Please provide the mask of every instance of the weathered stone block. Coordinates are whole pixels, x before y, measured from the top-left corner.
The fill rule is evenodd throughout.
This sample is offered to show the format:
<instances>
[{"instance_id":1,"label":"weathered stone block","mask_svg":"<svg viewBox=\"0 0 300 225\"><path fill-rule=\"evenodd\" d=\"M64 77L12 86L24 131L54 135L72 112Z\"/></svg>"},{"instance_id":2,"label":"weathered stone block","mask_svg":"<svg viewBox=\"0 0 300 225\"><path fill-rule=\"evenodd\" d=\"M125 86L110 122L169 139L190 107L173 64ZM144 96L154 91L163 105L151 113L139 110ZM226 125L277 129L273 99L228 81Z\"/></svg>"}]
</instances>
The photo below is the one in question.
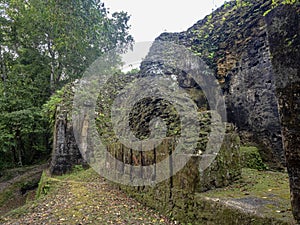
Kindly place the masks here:
<instances>
[{"instance_id":1,"label":"weathered stone block","mask_svg":"<svg viewBox=\"0 0 300 225\"><path fill-rule=\"evenodd\" d=\"M231 131L231 132L226 134L223 143L219 152L215 159L209 167L205 171L200 171L200 166L202 162L204 155L193 155L184 168L173 176L173 187L179 189L186 191L190 193L207 191L214 188L226 186L238 178L241 172L240 155L239 148L240 144L238 135Z\"/></svg>"}]
</instances>

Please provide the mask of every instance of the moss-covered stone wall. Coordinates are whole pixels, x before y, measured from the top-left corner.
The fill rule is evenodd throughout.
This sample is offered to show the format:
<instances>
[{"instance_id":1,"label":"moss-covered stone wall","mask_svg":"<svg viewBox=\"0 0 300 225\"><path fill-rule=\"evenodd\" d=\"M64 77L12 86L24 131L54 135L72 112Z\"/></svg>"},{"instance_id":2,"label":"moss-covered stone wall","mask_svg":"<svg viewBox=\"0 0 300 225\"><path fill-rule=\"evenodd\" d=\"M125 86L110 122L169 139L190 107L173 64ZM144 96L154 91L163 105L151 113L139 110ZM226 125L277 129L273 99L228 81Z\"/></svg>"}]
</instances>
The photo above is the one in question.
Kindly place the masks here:
<instances>
[{"instance_id":1,"label":"moss-covered stone wall","mask_svg":"<svg viewBox=\"0 0 300 225\"><path fill-rule=\"evenodd\" d=\"M293 209L293 213L296 219L300 222L300 134L300 62L300 8L285 5L277 8L269 13L266 20L268 25L268 35L271 48L272 60L274 66L276 89L276 93L278 98L283 137L284 139L284 146L290 181L291 198Z\"/></svg>"},{"instance_id":2,"label":"moss-covered stone wall","mask_svg":"<svg viewBox=\"0 0 300 225\"><path fill-rule=\"evenodd\" d=\"M281 130L276 97L273 67L271 59L270 50L265 20L265 16L275 7L279 5L279 1L265 0L244 0L242 1L231 1L226 3L221 7L203 19L199 21L185 32L177 33L163 33L155 40L160 41L168 41L175 42L186 47L199 56L215 71L215 75L223 89L226 99L228 121L233 123L238 127L240 136L243 143L250 143L258 147L263 158L273 168L279 168L285 165L285 159L282 144ZM142 73L148 73L151 69L151 64L143 63L141 69ZM188 89L192 87L193 82L180 82L181 87ZM186 80L181 73L182 80ZM167 68L164 72L169 72ZM298 1L294 1L295 5Z\"/></svg>"},{"instance_id":3,"label":"moss-covered stone wall","mask_svg":"<svg viewBox=\"0 0 300 225\"><path fill-rule=\"evenodd\" d=\"M208 168L202 172L200 169L201 159L205 156L197 155L193 155L183 169L168 179L152 186L140 186L136 187L128 185L121 185L117 183L115 185L145 204L169 215L181 221L191 221L198 216L197 211L192 208L196 205L200 203L194 200L197 192L198 193L213 189L227 186L240 177L241 171L240 154L239 149L240 145L240 141L238 136L232 128L228 128L224 140L223 144L216 158ZM135 166L141 166L141 171L143 170L142 166L144 162L153 161L158 162L170 154L170 147L174 149L174 139L169 139L164 141L161 145L150 153L145 154L135 153L131 150L131 154L126 154L127 149L117 144L110 147L109 150L115 157L126 162L130 162ZM155 170L141 172L141 176L145 176L144 179L152 179L155 183ZM116 164L105 164L113 167L109 171L117 170L120 177L123 174L130 175L131 170L125 171L120 168L115 168ZM169 166L171 168L175 162L171 160ZM201 204L205 204L202 200Z\"/></svg>"},{"instance_id":4,"label":"moss-covered stone wall","mask_svg":"<svg viewBox=\"0 0 300 225\"><path fill-rule=\"evenodd\" d=\"M293 18L288 17L292 22L285 25L290 29L282 29L283 33L274 30L276 26L281 26L283 18L277 9L279 21L268 28L265 18L277 17L271 10L274 6L274 1L245 0L226 3L219 9L197 23L185 32L173 34L164 33L156 40L163 41L171 41L185 46L203 59L213 69L226 97L228 120L237 126L243 142L253 142L259 147L263 157L272 166L277 168L285 165L283 145L287 148L285 152L290 178L294 217L299 220L299 156L298 151L299 145L298 112L299 84L297 76L299 76L299 43L298 39L299 27L299 3L295 2L293 14ZM236 215L236 223L242 220L242 215L230 209L215 206L213 200L200 197L195 193L206 191L213 188L226 186L239 176L240 168L238 145L238 137L231 129L227 134L221 150L211 167L203 172L199 170L202 155L194 155L182 170L170 178L153 187L144 186L140 187L121 186L121 188L151 206L161 210L185 221L195 221L200 216L211 219L211 215L203 216L207 209L211 210L216 209L220 224L224 215L231 215L229 221L235 221L232 215ZM82 159L75 141L70 120L70 104L73 95L72 86L63 90L66 101L61 102L56 112L54 136L53 155L51 165L51 172L55 174L61 174L70 170L74 164L81 163ZM138 153L122 147L118 144L109 147L109 151L118 159L128 164L141 166L141 175L148 179L155 177L154 171L143 171L143 163L156 163L170 153L174 144L164 142L157 151L144 154ZM160 67L165 74L177 74L179 85L188 91L202 111L207 110L206 102L202 92L188 76L180 71L174 71L169 68ZM152 70L153 64L143 61L140 74L142 76ZM136 124L138 136L147 135L145 123ZM147 106L158 111L162 110L156 107L156 103L150 102ZM132 118L137 118L146 112L141 111L136 114L132 114ZM98 120L105 128L110 121ZM132 172L117 168L121 175ZM99 131L110 137L109 129ZM279 100L279 112L275 94L276 89ZM176 131L176 120L171 120L174 126L173 132ZM284 144L282 141L281 130L283 126ZM82 125L83 132L85 128L85 119ZM255 224L269 224L265 221ZM280 111L282 124L280 124L279 113ZM283 14L289 12L283 8ZM109 90L115 95L115 90ZM200 207L200 211L193 208Z\"/></svg>"},{"instance_id":5,"label":"moss-covered stone wall","mask_svg":"<svg viewBox=\"0 0 300 225\"><path fill-rule=\"evenodd\" d=\"M71 120L72 105L72 101L74 94L74 83L65 86L62 90L52 97L53 106L48 106L50 108L52 107L52 112L49 112L50 116L53 121L53 147L51 160L49 168L51 174L57 175L61 175L71 171L74 165L82 164L84 160L83 159L80 152L73 133L73 128Z\"/></svg>"}]
</instances>

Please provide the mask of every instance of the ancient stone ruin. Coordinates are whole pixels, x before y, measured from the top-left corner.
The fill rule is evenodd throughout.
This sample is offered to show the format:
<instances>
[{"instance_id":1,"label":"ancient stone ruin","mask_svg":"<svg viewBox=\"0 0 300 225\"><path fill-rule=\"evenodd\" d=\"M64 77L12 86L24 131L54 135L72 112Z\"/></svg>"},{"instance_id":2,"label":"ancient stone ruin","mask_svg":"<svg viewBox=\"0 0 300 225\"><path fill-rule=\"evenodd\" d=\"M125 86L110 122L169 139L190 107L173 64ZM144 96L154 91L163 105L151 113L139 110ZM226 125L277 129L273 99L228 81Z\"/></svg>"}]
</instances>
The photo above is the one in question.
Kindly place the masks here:
<instances>
[{"instance_id":1,"label":"ancient stone ruin","mask_svg":"<svg viewBox=\"0 0 300 225\"><path fill-rule=\"evenodd\" d=\"M171 42L184 46L205 61L214 72L216 79L222 88L226 103L228 121L235 126L230 125L221 151L214 165L204 173L199 172L199 156L195 155L182 171L155 188L146 186L137 188L120 187L131 193L138 193L141 199L145 198L149 202L155 201L151 206L170 210L177 209L189 213L188 204L200 206L204 210L211 207L219 209L218 203L214 203L210 200L198 198L196 193L214 188L228 185L240 175L240 168L238 164L240 158L238 151L239 139L233 127L236 127L242 143L250 143L258 147L263 158L270 168L281 169L287 166L290 177L290 184L294 217L299 221L300 189L299 179L300 175L299 136L299 51L299 5L281 7L271 11L275 7L270 0L261 1L249 0L241 4L233 1L225 4L210 15L199 21L185 32L177 33L162 33L155 42ZM61 104L57 109L56 122L54 136L53 155L50 170L53 174L60 174L70 171L73 165L83 162L73 134L73 129L70 123L71 112L70 105ZM179 86L185 89L201 110L207 112L209 107L201 89L188 73L178 70L163 63L148 60L157 53L153 47L146 59L142 62L140 72L117 83L121 86L135 78L157 75L159 70L162 74L176 76ZM147 156L141 155L123 147L118 143L109 147L110 153L120 160L130 165L142 166L147 161L159 160L159 156L154 152ZM131 126L139 137L147 136L148 125L140 122ZM162 111L161 103L149 100L144 102L153 113ZM111 124L104 119L99 125L106 138L110 138ZM88 129L88 119L81 124L82 138L87 143L84 129ZM139 111L131 117L139 120L145 112ZM173 144L164 144L160 151L168 151ZM176 128L176 114L169 124ZM126 171L121 168L116 168L123 174L130 175L131 171ZM66 101L71 101L73 93L66 95ZM239 214L236 221L242 221L244 216ZM108 98L113 98L116 93L114 89ZM101 104L98 109L104 114L109 112L102 111ZM87 154L92 153L93 149L87 149ZM108 166L116 167L108 162ZM182 197L188 200L182 202ZM194 214L189 216L194 219ZM64 92L69 93L67 88Z\"/></svg>"},{"instance_id":2,"label":"ancient stone ruin","mask_svg":"<svg viewBox=\"0 0 300 225\"><path fill-rule=\"evenodd\" d=\"M299 14L300 10L289 6L283 6L271 12L266 18L268 30L268 34L273 67L275 78L276 94L278 99L282 130L283 142L290 181L291 197L293 209L293 213L296 219L300 222L300 134L300 62L300 19Z\"/></svg>"},{"instance_id":3,"label":"ancient stone ruin","mask_svg":"<svg viewBox=\"0 0 300 225\"><path fill-rule=\"evenodd\" d=\"M68 84L64 88L63 100L56 110L55 117L55 121L53 133L53 147L52 156L50 164L50 174L61 175L71 171L73 166L76 165L82 164L84 163L80 152L74 137L72 125L70 121L71 110L72 106L72 98L74 94L73 92L72 85Z\"/></svg>"},{"instance_id":4,"label":"ancient stone ruin","mask_svg":"<svg viewBox=\"0 0 300 225\"><path fill-rule=\"evenodd\" d=\"M271 167L279 167L285 164L278 110L275 94L275 88L273 66L271 60L267 31L264 15L272 6L272 1L253 1L246 1L244 6L237 7L234 1L227 3L207 17L199 21L185 32L177 33L164 33L156 39L159 40L172 41L185 46L201 57L215 72L218 79L223 88L226 99L228 120L237 126L243 142L251 142L259 147L264 160L268 161ZM147 69L148 65L144 65L142 71ZM182 83L182 87L191 88L191 86L187 86Z\"/></svg>"}]
</instances>

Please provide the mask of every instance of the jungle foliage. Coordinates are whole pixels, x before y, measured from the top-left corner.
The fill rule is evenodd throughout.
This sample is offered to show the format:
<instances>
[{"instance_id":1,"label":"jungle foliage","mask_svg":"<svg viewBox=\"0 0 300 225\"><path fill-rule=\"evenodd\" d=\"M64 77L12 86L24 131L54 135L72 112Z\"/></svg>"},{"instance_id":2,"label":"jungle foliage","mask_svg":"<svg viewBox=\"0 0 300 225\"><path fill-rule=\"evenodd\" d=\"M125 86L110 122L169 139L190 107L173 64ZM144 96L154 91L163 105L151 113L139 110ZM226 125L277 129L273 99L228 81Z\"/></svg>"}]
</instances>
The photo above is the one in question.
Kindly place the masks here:
<instances>
[{"instance_id":1,"label":"jungle foliage","mask_svg":"<svg viewBox=\"0 0 300 225\"><path fill-rule=\"evenodd\" d=\"M133 37L128 33L130 28L128 24L129 16L124 11L111 14L100 0L66 0L62 1L52 0L0 0L0 97L0 169L35 163L48 156L51 149L49 141L51 137L51 130L48 125L48 120L42 113L43 106L49 99L51 95L68 83L80 78L87 67L100 56L111 49L118 48L123 51L133 43Z\"/></svg>"}]
</instances>

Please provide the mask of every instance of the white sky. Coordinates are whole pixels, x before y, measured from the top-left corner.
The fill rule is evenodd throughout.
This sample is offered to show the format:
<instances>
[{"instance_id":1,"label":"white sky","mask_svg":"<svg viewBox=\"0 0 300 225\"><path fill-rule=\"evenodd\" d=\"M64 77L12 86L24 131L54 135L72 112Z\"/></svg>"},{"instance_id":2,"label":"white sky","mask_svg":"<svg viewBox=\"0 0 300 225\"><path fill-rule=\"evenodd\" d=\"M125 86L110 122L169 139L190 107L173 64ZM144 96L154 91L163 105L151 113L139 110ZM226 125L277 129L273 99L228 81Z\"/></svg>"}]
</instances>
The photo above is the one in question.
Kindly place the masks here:
<instances>
[{"instance_id":1,"label":"white sky","mask_svg":"<svg viewBox=\"0 0 300 225\"><path fill-rule=\"evenodd\" d=\"M224 0L185 0L181 1L171 0L103 0L105 7L110 9L110 13L118 11L124 11L131 15L130 22L131 28L130 32L133 36L136 42L148 41L152 41L163 32L178 32L186 30L202 18L211 13L213 9L215 9L224 3Z\"/></svg>"}]
</instances>

